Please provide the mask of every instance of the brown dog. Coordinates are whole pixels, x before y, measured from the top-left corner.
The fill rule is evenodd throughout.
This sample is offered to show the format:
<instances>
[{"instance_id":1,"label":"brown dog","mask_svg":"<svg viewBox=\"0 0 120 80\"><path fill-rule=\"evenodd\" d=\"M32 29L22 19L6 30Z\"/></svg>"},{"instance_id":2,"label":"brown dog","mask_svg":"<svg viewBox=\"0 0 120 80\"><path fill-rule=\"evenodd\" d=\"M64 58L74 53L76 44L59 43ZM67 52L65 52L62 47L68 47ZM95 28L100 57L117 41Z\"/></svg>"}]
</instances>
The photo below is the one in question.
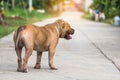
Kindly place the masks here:
<instances>
[{"instance_id":1,"label":"brown dog","mask_svg":"<svg viewBox=\"0 0 120 80\"><path fill-rule=\"evenodd\" d=\"M72 29L68 23L63 20L60 19L54 22L55 23L48 24L42 27L38 27L33 25L28 25L22 26L17 29L14 34L14 40L15 48L18 59L18 67L17 71L22 72L27 72L27 65L28 59L31 55L33 50L37 51L37 59L36 64L34 68L36 69L40 69L41 65L40 67L42 52L44 51L48 51L49 53L49 65L51 69L55 69L55 70L57 69L53 63L53 57L55 53L55 49L58 42L59 38L64 38L68 40L72 38L71 37L70 34L74 34L74 29ZM22 48L25 47L25 55L23 59L23 63L22 65L22 60L21 56Z\"/></svg>"}]
</instances>

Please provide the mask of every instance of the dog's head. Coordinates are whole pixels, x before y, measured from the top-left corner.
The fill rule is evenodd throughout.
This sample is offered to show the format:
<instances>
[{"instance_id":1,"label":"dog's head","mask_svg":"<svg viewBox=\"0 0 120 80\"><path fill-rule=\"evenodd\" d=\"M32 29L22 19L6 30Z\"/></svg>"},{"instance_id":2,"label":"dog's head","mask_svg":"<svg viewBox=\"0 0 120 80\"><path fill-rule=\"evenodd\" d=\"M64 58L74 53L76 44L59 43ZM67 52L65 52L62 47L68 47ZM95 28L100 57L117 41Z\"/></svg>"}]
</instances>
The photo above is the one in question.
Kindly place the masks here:
<instances>
[{"instance_id":1,"label":"dog's head","mask_svg":"<svg viewBox=\"0 0 120 80\"><path fill-rule=\"evenodd\" d=\"M56 21L58 25L59 23L59 26L58 26L60 30L60 38L64 38L68 40L72 39L71 35L73 35L75 31L74 29L70 27L70 24L63 20L60 19Z\"/></svg>"}]
</instances>

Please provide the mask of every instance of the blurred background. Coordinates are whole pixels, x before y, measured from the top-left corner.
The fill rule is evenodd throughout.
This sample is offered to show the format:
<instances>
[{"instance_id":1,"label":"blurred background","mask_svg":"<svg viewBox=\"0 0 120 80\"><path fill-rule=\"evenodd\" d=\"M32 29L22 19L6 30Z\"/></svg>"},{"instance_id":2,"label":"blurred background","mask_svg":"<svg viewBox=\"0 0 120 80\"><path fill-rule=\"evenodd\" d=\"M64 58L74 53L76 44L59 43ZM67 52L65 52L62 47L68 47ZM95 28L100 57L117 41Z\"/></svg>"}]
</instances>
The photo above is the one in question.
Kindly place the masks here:
<instances>
[{"instance_id":1,"label":"blurred background","mask_svg":"<svg viewBox=\"0 0 120 80\"><path fill-rule=\"evenodd\" d=\"M71 12L76 11L84 13L83 18L96 21L100 21L105 22L110 24L114 24L114 19L118 20L118 26L120 25L120 21L119 23L120 17L120 1L118 0L0 0L0 37L1 37L15 30L16 28L16 26L24 25L25 24L33 23L37 21L40 21L44 19L53 17L57 16L62 13L62 12L67 11Z\"/></svg>"}]
</instances>

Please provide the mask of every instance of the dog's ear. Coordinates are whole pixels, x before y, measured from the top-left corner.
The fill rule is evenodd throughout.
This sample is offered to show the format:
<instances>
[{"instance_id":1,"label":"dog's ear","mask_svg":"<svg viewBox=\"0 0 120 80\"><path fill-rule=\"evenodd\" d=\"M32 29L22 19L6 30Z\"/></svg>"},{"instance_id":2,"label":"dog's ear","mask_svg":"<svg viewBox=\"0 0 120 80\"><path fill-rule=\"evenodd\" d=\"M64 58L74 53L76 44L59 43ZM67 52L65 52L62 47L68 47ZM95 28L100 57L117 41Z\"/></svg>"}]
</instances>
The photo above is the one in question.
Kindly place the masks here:
<instances>
[{"instance_id":1,"label":"dog's ear","mask_svg":"<svg viewBox=\"0 0 120 80\"><path fill-rule=\"evenodd\" d=\"M62 24L66 21L63 21L65 20L59 19L55 21L58 22L56 23Z\"/></svg>"},{"instance_id":2,"label":"dog's ear","mask_svg":"<svg viewBox=\"0 0 120 80\"><path fill-rule=\"evenodd\" d=\"M65 21L61 19L59 19L55 21L61 26L62 29L66 28L65 27Z\"/></svg>"}]
</instances>

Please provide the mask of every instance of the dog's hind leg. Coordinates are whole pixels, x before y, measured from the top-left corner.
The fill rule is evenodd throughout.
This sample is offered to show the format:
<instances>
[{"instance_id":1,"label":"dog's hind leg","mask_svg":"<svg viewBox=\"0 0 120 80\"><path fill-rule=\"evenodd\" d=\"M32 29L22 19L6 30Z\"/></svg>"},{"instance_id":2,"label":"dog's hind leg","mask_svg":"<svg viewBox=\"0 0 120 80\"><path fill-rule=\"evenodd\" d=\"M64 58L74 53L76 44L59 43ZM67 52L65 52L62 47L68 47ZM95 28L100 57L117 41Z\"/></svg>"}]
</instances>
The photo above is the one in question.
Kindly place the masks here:
<instances>
[{"instance_id":1,"label":"dog's hind leg","mask_svg":"<svg viewBox=\"0 0 120 80\"><path fill-rule=\"evenodd\" d=\"M40 69L41 67L41 62L42 52L38 52L37 50L37 55L36 66L35 64L34 69Z\"/></svg>"},{"instance_id":2,"label":"dog's hind leg","mask_svg":"<svg viewBox=\"0 0 120 80\"><path fill-rule=\"evenodd\" d=\"M27 73L28 69L27 71L27 66L28 60L32 53L33 49L31 48L26 48L25 55L23 59L23 72Z\"/></svg>"},{"instance_id":3,"label":"dog's hind leg","mask_svg":"<svg viewBox=\"0 0 120 80\"><path fill-rule=\"evenodd\" d=\"M23 48L17 47L15 48L18 59L17 58L18 64L18 66L17 71L22 72L23 68L22 70L22 59L21 55L22 49Z\"/></svg>"}]
</instances>

